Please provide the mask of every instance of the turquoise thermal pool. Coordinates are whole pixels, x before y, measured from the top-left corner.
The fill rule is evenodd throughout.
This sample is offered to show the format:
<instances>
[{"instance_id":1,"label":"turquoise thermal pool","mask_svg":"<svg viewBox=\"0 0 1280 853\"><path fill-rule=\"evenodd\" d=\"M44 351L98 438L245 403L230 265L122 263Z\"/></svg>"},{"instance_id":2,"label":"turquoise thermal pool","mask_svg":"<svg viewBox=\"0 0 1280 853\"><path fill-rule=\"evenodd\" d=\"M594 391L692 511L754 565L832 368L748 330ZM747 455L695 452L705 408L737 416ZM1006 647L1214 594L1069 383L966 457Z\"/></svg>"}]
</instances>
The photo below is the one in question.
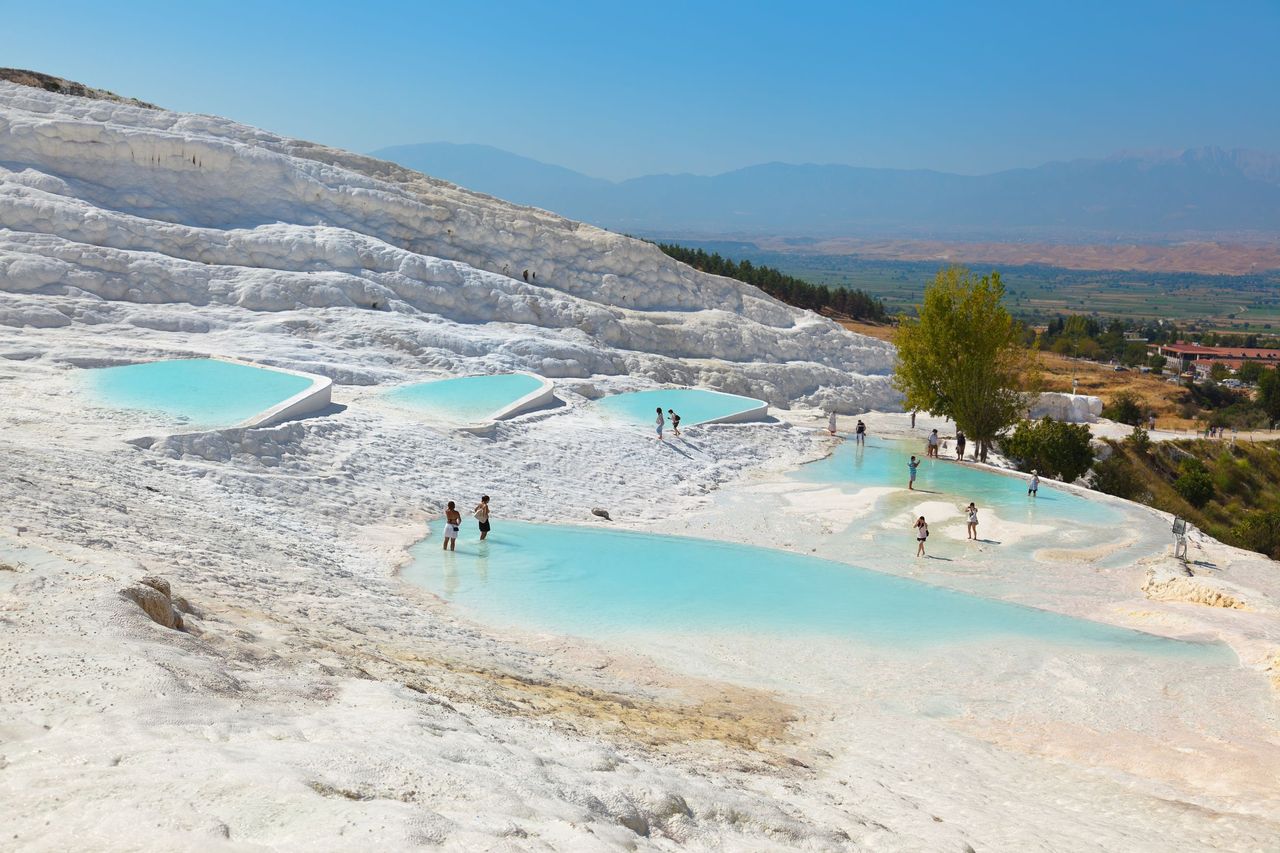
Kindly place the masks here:
<instances>
[{"instance_id":1,"label":"turquoise thermal pool","mask_svg":"<svg viewBox=\"0 0 1280 853\"><path fill-rule=\"evenodd\" d=\"M394 405L460 423L477 423L492 420L506 408L544 387L544 380L530 374L513 373L469 376L416 383L392 390L385 395L386 400Z\"/></svg>"},{"instance_id":2,"label":"turquoise thermal pool","mask_svg":"<svg viewBox=\"0 0 1280 853\"><path fill-rule=\"evenodd\" d=\"M1116 520L1116 507L1098 500L1092 500L1042 481L1035 499L1027 497L1027 485L1024 479L974 464L957 462L953 458L929 459L924 458L924 441L887 441L870 438L861 448L852 440L843 441L831 456L801 467L791 477L797 481L855 487L907 487L909 458L914 454L920 462L914 498L923 500L933 497L964 505L973 500L981 510L995 510L1006 519L1032 522L1038 519L1095 525L1113 525Z\"/></svg>"},{"instance_id":3,"label":"turquoise thermal pool","mask_svg":"<svg viewBox=\"0 0 1280 853\"><path fill-rule=\"evenodd\" d=\"M468 525L455 554L440 550L438 531L416 546L405 576L484 623L604 639L636 634L722 635L838 637L884 648L1016 643L1025 638L1058 645L1165 655L1187 655L1210 661L1234 659L1223 647L1182 642L1026 607L977 597L832 561L781 551L691 538L502 521L486 543L478 543Z\"/></svg>"},{"instance_id":4,"label":"turquoise thermal pool","mask_svg":"<svg viewBox=\"0 0 1280 853\"><path fill-rule=\"evenodd\" d=\"M165 416L197 428L214 428L234 426L261 414L310 388L313 380L298 374L217 359L200 358L167 360L85 371L90 392L103 404L115 408L137 410Z\"/></svg>"},{"instance_id":5,"label":"turquoise thermal pool","mask_svg":"<svg viewBox=\"0 0 1280 853\"><path fill-rule=\"evenodd\" d=\"M765 402L756 399L701 389L660 389L611 395L600 400L596 404L606 413L637 424L652 424L656 418L656 408L661 407L664 413L672 408L681 418L681 424L689 426L743 416L758 409L763 417Z\"/></svg>"}]
</instances>

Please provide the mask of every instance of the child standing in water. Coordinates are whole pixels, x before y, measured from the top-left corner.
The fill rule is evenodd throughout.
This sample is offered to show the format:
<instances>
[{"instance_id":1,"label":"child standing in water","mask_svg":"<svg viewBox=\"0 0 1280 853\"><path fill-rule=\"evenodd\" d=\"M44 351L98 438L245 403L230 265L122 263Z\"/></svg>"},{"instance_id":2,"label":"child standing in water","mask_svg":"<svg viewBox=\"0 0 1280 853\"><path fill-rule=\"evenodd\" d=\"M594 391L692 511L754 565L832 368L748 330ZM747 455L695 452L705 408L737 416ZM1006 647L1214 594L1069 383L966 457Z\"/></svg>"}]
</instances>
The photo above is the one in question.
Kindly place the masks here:
<instances>
[{"instance_id":1,"label":"child standing in water","mask_svg":"<svg viewBox=\"0 0 1280 853\"><path fill-rule=\"evenodd\" d=\"M478 520L480 535L480 541L484 541L491 529L490 522L490 516L489 495L483 495L479 504L474 508L473 513L474 517Z\"/></svg>"},{"instance_id":2,"label":"child standing in water","mask_svg":"<svg viewBox=\"0 0 1280 853\"><path fill-rule=\"evenodd\" d=\"M1035 498L1037 496L1039 481L1038 471L1034 468L1031 472L1032 476L1028 484L1028 496Z\"/></svg>"},{"instance_id":3,"label":"child standing in water","mask_svg":"<svg viewBox=\"0 0 1280 853\"><path fill-rule=\"evenodd\" d=\"M665 425L663 411L659 406L656 410L657 415L656 420L656 434L658 440L663 440L663 431Z\"/></svg>"},{"instance_id":4,"label":"child standing in water","mask_svg":"<svg viewBox=\"0 0 1280 853\"><path fill-rule=\"evenodd\" d=\"M975 503L971 502L966 509L967 520L968 538L977 541L976 530L978 523L978 517Z\"/></svg>"},{"instance_id":5,"label":"child standing in water","mask_svg":"<svg viewBox=\"0 0 1280 853\"><path fill-rule=\"evenodd\" d=\"M908 487L910 490L914 490L914 484L917 474L917 470L920 464L916 457L912 455L908 464L909 472L909 483Z\"/></svg>"},{"instance_id":6,"label":"child standing in water","mask_svg":"<svg viewBox=\"0 0 1280 853\"><path fill-rule=\"evenodd\" d=\"M454 501L448 501L447 508L445 514L446 522L444 530L443 550L455 551L457 538L461 521L461 513L456 509Z\"/></svg>"},{"instance_id":7,"label":"child standing in water","mask_svg":"<svg viewBox=\"0 0 1280 853\"><path fill-rule=\"evenodd\" d=\"M673 435L679 437L681 434L679 430L680 416L672 409L668 409L668 414L673 430Z\"/></svg>"},{"instance_id":8,"label":"child standing in water","mask_svg":"<svg viewBox=\"0 0 1280 853\"><path fill-rule=\"evenodd\" d=\"M918 545L916 557L925 556L925 542L929 534L928 526L924 516L920 516L914 524Z\"/></svg>"}]
</instances>

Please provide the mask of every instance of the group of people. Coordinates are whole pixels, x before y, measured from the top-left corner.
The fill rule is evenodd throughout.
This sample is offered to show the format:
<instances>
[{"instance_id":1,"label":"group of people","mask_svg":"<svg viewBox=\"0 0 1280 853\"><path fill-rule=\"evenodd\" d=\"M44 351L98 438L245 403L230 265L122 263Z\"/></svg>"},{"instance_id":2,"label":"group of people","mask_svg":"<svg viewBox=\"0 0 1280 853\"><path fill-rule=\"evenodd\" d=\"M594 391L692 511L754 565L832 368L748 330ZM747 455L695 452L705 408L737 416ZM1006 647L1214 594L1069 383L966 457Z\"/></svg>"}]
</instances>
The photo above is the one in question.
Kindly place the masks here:
<instances>
[{"instance_id":1,"label":"group of people","mask_svg":"<svg viewBox=\"0 0 1280 853\"><path fill-rule=\"evenodd\" d=\"M940 446L944 449L947 443L941 440L937 429L932 429L926 440L926 458L940 458ZM963 460L968 440L962 430L957 430L955 439L956 445L956 460Z\"/></svg>"},{"instance_id":2,"label":"group of people","mask_svg":"<svg viewBox=\"0 0 1280 853\"><path fill-rule=\"evenodd\" d=\"M929 534L928 524L924 516L919 516L913 524L916 533L917 545L917 556L925 556L925 543ZM967 532L967 538L971 540L977 540L978 515L976 505L973 501L965 509ZM908 463L908 489L914 491L914 484L916 480L920 461L916 456L912 455ZM1040 480L1037 469L1032 469L1027 491L1028 498L1037 498Z\"/></svg>"},{"instance_id":3,"label":"group of people","mask_svg":"<svg viewBox=\"0 0 1280 853\"><path fill-rule=\"evenodd\" d=\"M666 419L669 418L672 428L673 435L677 437L681 435L679 428L681 417L673 410L668 408L665 419L662 407L656 407L656 434L658 440L664 440L664 430Z\"/></svg>"},{"instance_id":4,"label":"group of people","mask_svg":"<svg viewBox=\"0 0 1280 853\"><path fill-rule=\"evenodd\" d=\"M462 520L461 514L458 510L454 501L448 501L445 513L445 522L443 544L443 549L447 551L455 551ZM480 534L479 541L485 541L491 529L490 516L490 499L489 495L483 495L471 513L478 522L478 527Z\"/></svg>"}]
</instances>

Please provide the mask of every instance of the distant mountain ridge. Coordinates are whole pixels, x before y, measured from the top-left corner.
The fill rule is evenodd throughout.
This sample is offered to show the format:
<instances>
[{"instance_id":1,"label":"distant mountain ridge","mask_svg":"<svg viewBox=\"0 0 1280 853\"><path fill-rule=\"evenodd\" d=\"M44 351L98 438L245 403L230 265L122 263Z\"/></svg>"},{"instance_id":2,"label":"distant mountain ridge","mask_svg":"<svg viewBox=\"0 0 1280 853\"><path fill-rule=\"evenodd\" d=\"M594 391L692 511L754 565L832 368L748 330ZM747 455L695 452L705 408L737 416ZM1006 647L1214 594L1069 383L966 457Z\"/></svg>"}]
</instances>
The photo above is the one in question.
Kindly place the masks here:
<instances>
[{"instance_id":1,"label":"distant mountain ridge","mask_svg":"<svg viewBox=\"0 0 1280 853\"><path fill-rule=\"evenodd\" d=\"M614 183L487 146L428 143L380 149L372 154L472 189L615 229L640 233L867 235L963 239L1098 238L1150 238L1201 235L1280 234L1280 155L1260 151L1203 147L1174 152L1139 151L972 176L925 170L882 169L841 165L766 163L711 176L659 174Z\"/></svg>"}]
</instances>

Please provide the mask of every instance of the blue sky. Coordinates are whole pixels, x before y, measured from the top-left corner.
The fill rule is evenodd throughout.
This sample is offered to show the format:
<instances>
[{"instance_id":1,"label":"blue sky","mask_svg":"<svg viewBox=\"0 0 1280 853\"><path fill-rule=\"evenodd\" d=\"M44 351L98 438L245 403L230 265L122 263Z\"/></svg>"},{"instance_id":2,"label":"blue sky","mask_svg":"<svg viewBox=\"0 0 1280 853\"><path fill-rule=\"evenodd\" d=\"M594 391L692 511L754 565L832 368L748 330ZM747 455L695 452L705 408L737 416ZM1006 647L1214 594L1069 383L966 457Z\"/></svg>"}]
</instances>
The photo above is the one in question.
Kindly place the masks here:
<instances>
[{"instance_id":1,"label":"blue sky","mask_svg":"<svg viewBox=\"0 0 1280 853\"><path fill-rule=\"evenodd\" d=\"M5 44L0 64L37 69L182 110L220 114L279 132L360 151L425 141L480 142L612 179L656 172L712 173L766 161L841 163L978 173L1136 148L1177 148L1206 144L1280 151L1280 2L881 3L613 2L244 2L60 2L54 6L0 0Z\"/></svg>"}]
</instances>

